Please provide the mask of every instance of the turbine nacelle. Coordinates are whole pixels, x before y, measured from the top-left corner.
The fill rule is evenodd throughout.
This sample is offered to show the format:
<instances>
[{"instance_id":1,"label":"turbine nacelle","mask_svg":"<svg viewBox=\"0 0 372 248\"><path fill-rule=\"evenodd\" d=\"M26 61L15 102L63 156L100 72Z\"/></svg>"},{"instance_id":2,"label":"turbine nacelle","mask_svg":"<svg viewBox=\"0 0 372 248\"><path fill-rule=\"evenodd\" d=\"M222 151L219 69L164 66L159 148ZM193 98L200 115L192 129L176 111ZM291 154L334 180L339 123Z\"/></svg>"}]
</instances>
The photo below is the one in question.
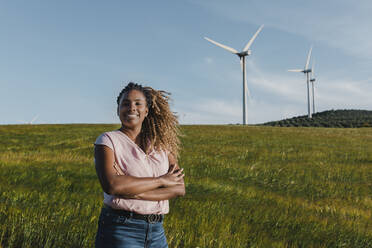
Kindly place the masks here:
<instances>
[{"instance_id":1,"label":"turbine nacelle","mask_svg":"<svg viewBox=\"0 0 372 248\"><path fill-rule=\"evenodd\" d=\"M235 54L238 55L240 57L248 56L251 55L251 50L247 50L249 51L243 51Z\"/></svg>"}]
</instances>

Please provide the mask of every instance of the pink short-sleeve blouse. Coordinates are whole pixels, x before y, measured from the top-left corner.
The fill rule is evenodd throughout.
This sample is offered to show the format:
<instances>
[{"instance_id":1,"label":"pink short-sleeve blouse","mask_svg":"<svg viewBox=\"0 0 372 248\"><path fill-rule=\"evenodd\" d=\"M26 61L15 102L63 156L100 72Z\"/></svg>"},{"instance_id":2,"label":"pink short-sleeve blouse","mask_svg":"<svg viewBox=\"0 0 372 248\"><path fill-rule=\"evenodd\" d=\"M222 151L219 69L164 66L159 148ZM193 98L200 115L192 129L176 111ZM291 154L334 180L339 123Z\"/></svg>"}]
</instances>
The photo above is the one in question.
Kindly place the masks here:
<instances>
[{"instance_id":1,"label":"pink short-sleeve blouse","mask_svg":"<svg viewBox=\"0 0 372 248\"><path fill-rule=\"evenodd\" d=\"M158 177L167 173L169 168L168 154L164 151L157 152L153 151L147 155L144 152L139 146L132 141L129 137L119 130L108 132L106 132L98 137L94 144L97 145L104 145L113 150L115 158L117 164L124 174L139 177ZM126 199L104 193L104 203L109 206L115 209L122 209L135 212L141 214L167 214L169 211L169 204L168 200L156 201L149 201L133 199Z\"/></svg>"}]
</instances>

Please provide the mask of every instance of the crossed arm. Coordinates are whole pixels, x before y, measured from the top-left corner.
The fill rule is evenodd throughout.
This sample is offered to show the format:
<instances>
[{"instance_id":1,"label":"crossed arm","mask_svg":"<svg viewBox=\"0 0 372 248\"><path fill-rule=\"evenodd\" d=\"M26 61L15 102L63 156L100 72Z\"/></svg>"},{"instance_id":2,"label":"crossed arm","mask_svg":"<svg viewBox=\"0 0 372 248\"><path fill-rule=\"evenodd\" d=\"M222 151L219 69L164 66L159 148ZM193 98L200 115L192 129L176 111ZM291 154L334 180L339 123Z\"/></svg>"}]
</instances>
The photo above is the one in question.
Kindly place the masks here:
<instances>
[{"instance_id":1,"label":"crossed arm","mask_svg":"<svg viewBox=\"0 0 372 248\"><path fill-rule=\"evenodd\" d=\"M184 180L183 181L184 174L182 173L183 169L180 169L175 158L171 155L168 157L170 166L169 170L166 174L159 177L136 177L127 175L117 174L117 172L113 166L115 160L113 151L109 148L103 145L95 145L95 162L97 175L103 190L108 194L115 195L123 198L132 199L137 199L153 201L165 200L184 195L185 191Z\"/></svg>"}]
</instances>

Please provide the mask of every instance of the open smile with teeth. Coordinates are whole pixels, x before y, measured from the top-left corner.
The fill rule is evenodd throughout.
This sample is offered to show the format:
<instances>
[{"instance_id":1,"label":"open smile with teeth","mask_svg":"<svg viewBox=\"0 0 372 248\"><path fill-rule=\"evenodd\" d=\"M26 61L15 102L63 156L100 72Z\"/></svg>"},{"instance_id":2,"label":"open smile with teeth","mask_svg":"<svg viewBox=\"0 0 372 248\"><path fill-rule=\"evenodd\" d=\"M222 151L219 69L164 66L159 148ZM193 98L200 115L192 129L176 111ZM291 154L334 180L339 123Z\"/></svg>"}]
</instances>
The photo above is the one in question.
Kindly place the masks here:
<instances>
[{"instance_id":1,"label":"open smile with teeth","mask_svg":"<svg viewBox=\"0 0 372 248\"><path fill-rule=\"evenodd\" d=\"M140 116L136 114L128 114L127 117L128 119L132 119L137 118Z\"/></svg>"}]
</instances>

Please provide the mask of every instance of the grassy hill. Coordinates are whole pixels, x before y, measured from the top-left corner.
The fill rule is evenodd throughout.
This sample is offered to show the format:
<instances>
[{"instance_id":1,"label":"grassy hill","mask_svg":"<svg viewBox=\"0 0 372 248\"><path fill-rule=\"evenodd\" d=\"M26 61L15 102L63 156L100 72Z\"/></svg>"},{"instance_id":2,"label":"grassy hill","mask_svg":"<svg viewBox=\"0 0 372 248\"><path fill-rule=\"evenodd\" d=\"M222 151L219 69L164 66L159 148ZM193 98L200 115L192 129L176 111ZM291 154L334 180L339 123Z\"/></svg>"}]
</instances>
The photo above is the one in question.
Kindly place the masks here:
<instances>
[{"instance_id":1,"label":"grassy hill","mask_svg":"<svg viewBox=\"0 0 372 248\"><path fill-rule=\"evenodd\" d=\"M316 128L282 128L259 126L231 126L183 126L183 148L180 160L181 167L185 168L186 196L170 201L170 211L164 222L169 247L328 247L344 247L363 248L372 247L372 128L350 129ZM0 247L92 247L103 196L95 171L93 161L93 142L100 133L118 128L114 125L20 125L16 126L0 126Z\"/></svg>"},{"instance_id":2,"label":"grassy hill","mask_svg":"<svg viewBox=\"0 0 372 248\"><path fill-rule=\"evenodd\" d=\"M311 119L308 118L307 115L295 117L278 121L267 122L261 125L270 126L295 127L324 127L347 128L372 127L372 111L364 110L330 110L313 114Z\"/></svg>"}]
</instances>

